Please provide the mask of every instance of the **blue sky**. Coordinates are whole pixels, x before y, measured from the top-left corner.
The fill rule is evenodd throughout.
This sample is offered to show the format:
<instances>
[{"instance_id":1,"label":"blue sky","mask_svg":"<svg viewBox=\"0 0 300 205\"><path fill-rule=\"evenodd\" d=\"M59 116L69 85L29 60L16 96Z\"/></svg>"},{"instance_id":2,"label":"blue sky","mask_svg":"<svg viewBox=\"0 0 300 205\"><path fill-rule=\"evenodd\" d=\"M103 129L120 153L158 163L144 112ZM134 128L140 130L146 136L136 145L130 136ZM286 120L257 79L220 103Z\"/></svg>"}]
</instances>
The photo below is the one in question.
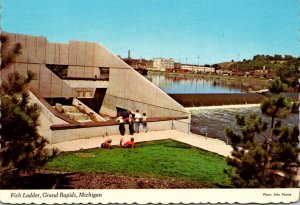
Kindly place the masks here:
<instances>
[{"instance_id":1,"label":"blue sky","mask_svg":"<svg viewBox=\"0 0 300 205\"><path fill-rule=\"evenodd\" d=\"M248 59L257 54L265 54L272 55L277 54L299 56L300 4L298 0L2 0L1 25L4 31L42 36L46 36L50 42L57 42L66 43L70 40L79 40L93 42L99 42L116 54L126 57L129 48L133 57L138 58L142 57L148 59L155 57L171 57L182 63L192 63L209 64L227 61Z\"/></svg>"}]
</instances>

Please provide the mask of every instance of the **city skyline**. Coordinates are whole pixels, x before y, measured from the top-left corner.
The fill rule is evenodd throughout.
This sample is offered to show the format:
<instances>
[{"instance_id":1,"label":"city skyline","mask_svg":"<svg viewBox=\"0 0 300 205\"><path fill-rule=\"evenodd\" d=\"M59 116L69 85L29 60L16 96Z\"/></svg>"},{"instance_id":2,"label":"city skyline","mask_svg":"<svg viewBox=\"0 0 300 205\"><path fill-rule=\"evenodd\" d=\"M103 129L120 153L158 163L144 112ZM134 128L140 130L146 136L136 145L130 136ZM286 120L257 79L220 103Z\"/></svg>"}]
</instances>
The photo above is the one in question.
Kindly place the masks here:
<instances>
[{"instance_id":1,"label":"city skyline","mask_svg":"<svg viewBox=\"0 0 300 205\"><path fill-rule=\"evenodd\" d=\"M155 0L117 0L113 1L103 0L93 0L87 1L79 0L49 1L28 0L24 1L14 0L2 0L1 24L4 31L9 32L27 34L47 37L48 41L52 42L67 43L71 40L98 42L104 45L118 56L127 57L127 51L131 50L131 57L150 59L158 57L172 58L177 62L195 64L211 64L234 60L250 59L257 54L275 55L274 54L299 56L299 2L294 0L280 0L268 1L248 0L244 1L230 0L219 1L215 0L169 0L165 1Z\"/></svg>"}]
</instances>

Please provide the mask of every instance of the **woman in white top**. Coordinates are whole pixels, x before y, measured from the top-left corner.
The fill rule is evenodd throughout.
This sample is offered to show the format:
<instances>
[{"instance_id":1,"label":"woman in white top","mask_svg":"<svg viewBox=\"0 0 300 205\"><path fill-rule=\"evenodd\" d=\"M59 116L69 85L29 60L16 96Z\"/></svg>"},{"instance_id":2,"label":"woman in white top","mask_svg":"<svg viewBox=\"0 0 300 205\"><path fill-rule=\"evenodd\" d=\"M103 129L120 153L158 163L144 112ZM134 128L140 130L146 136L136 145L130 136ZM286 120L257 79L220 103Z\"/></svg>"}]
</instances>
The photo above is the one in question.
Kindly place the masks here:
<instances>
[{"instance_id":1,"label":"woman in white top","mask_svg":"<svg viewBox=\"0 0 300 205\"><path fill-rule=\"evenodd\" d=\"M123 136L125 133L125 129L123 116L119 113L118 112L118 116L116 120L117 121L119 122L119 130L121 135Z\"/></svg>"}]
</instances>

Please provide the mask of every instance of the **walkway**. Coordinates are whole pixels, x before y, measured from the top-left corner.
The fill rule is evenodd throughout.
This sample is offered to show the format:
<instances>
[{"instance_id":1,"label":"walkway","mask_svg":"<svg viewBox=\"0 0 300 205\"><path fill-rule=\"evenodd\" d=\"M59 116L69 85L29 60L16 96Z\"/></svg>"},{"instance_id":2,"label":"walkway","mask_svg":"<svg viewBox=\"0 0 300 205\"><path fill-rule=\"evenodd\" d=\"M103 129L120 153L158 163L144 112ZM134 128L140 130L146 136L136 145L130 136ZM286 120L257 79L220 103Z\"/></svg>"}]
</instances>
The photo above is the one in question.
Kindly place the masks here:
<instances>
[{"instance_id":1,"label":"walkway","mask_svg":"<svg viewBox=\"0 0 300 205\"><path fill-rule=\"evenodd\" d=\"M229 156L232 150L231 146L222 141L217 139L207 138L203 136L190 133L190 134L175 130L165 130L163 131L150 131L146 133L142 132L133 135L136 143L139 142L158 140L167 139L172 139L181 142L212 152L225 156ZM52 145L62 151L76 151L82 149L88 149L93 148L100 147L101 143L105 141L108 137L112 139L112 145L119 145L119 140L120 142L121 135L114 135L106 137L98 137L85 139L81 139L59 143ZM126 135L122 137L125 141L129 140L132 136L130 135Z\"/></svg>"}]
</instances>

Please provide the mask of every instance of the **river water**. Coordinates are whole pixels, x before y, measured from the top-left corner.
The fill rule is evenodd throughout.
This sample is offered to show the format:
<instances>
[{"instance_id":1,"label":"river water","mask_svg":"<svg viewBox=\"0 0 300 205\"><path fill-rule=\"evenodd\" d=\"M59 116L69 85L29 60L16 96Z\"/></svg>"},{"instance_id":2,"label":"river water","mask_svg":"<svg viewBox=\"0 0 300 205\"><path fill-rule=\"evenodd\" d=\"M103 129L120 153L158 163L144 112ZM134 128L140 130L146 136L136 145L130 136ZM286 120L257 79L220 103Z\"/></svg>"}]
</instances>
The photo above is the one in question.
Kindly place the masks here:
<instances>
[{"instance_id":1,"label":"river water","mask_svg":"<svg viewBox=\"0 0 300 205\"><path fill-rule=\"evenodd\" d=\"M235 133L240 131L240 127L236 125L235 115L239 114L243 115L247 117L251 114L255 114L261 117L263 121L268 123L269 127L271 122L271 118L261 114L260 105L239 105L235 106L230 106L208 107L194 108L190 109L192 115L191 128L191 132L205 136L207 132L207 136L220 139L227 142L227 138L225 133L225 129L228 128L232 129ZM290 128L294 127L294 126L299 124L299 118L298 114L291 114L286 118L282 120L282 124ZM263 137L258 135L257 140L263 139ZM262 134L267 135L267 131Z\"/></svg>"},{"instance_id":2,"label":"river water","mask_svg":"<svg viewBox=\"0 0 300 205\"><path fill-rule=\"evenodd\" d=\"M262 119L270 125L270 119L260 113L260 105L231 105L229 106L202 107L190 109L192 115L191 128L191 132L202 135L223 140L223 141L227 141L225 130L226 128L230 128L236 132L240 130L236 124L235 115L240 114L247 116L254 113L262 117ZM175 93L187 94L194 93L240 93L249 87L259 89L264 89L266 84L238 82L227 82L223 80L216 80L196 78L192 77L176 76L165 75L160 73L150 73L150 75L146 76L148 79L168 94ZM292 114L286 118L282 120L282 124L292 127L299 124L299 114ZM258 141L263 137L258 136Z\"/></svg>"},{"instance_id":3,"label":"river water","mask_svg":"<svg viewBox=\"0 0 300 205\"><path fill-rule=\"evenodd\" d=\"M180 94L187 93L185 94L204 93L240 93L244 92L249 89L258 90L266 88L266 83L261 80L250 79L243 79L243 81L239 80L220 79L216 79L207 77L208 78L192 77L193 76L188 77L181 75L164 74L162 73L149 72L145 77L165 92L169 94Z\"/></svg>"}]
</instances>

